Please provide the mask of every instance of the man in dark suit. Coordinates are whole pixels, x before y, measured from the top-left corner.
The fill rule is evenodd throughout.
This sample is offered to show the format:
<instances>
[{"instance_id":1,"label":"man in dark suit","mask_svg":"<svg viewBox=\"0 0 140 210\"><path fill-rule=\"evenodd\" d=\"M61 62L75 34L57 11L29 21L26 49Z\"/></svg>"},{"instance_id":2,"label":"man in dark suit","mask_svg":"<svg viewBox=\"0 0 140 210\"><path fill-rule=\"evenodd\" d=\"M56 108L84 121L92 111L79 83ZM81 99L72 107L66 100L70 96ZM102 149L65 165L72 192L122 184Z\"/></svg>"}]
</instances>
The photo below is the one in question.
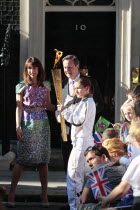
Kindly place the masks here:
<instances>
[{"instance_id":1,"label":"man in dark suit","mask_svg":"<svg viewBox=\"0 0 140 210\"><path fill-rule=\"evenodd\" d=\"M63 91L63 97L64 105L65 105L71 101L75 102L76 100L76 99L73 87L75 81L81 77L82 76L83 76L79 71L79 67L80 63L78 59L75 55L66 55L62 60L63 64L64 72L67 78L64 80L62 85ZM67 141L62 141L62 152L64 164L64 170L67 171L67 166L70 153L72 148L71 139L71 127L69 123L67 121L66 123ZM93 86L94 93L93 97L96 105L96 115L97 115L103 110L104 104L103 106L103 101L98 84L96 80L91 77L88 78L91 79Z\"/></svg>"}]
</instances>

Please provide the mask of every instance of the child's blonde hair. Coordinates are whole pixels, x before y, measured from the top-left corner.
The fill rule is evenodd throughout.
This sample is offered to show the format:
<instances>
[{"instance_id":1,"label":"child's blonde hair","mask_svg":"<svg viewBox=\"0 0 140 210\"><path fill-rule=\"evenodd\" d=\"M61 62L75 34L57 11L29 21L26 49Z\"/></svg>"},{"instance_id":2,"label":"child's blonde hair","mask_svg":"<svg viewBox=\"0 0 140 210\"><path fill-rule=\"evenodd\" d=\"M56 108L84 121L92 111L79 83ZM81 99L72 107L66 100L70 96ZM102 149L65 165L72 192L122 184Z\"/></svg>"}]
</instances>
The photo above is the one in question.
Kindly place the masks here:
<instances>
[{"instance_id":1,"label":"child's blonde hair","mask_svg":"<svg viewBox=\"0 0 140 210\"><path fill-rule=\"evenodd\" d=\"M121 107L121 113L124 119L125 119L124 110L126 108L131 108L131 109L135 114L134 108L131 103L124 103Z\"/></svg>"},{"instance_id":2,"label":"child's blonde hair","mask_svg":"<svg viewBox=\"0 0 140 210\"><path fill-rule=\"evenodd\" d=\"M138 121L133 121L130 127L130 128L129 132L132 137L133 138L137 141L140 142L140 120L136 120Z\"/></svg>"}]
</instances>

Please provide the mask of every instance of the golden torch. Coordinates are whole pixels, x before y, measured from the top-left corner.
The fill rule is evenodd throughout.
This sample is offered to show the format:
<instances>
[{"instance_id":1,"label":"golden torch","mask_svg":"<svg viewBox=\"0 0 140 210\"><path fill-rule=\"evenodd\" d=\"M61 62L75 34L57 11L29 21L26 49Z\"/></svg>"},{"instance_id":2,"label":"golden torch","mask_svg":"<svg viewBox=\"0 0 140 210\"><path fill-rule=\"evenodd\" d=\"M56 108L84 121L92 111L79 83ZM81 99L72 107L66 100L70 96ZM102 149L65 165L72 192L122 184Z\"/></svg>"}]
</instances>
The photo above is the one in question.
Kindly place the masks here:
<instances>
[{"instance_id":1,"label":"golden torch","mask_svg":"<svg viewBox=\"0 0 140 210\"><path fill-rule=\"evenodd\" d=\"M54 64L52 71L53 82L54 84L56 96L58 102L62 104L63 104L63 100L62 87L62 80L61 69L58 69L58 67L60 63L60 58L62 57L63 53L62 51L57 51L59 50L55 49L54 50L56 53ZM67 138L66 129L64 117L60 114L61 126L62 137L63 141L67 141Z\"/></svg>"}]
</instances>

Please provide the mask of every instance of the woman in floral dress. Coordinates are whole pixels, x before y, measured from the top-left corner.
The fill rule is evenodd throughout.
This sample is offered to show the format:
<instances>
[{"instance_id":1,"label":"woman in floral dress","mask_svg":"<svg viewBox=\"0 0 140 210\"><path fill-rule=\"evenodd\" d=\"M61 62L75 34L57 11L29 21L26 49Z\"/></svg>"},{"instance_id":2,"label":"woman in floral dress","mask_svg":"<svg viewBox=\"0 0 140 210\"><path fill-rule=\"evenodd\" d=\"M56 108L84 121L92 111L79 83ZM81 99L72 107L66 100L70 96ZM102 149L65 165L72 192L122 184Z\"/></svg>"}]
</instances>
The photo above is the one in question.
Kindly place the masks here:
<instances>
[{"instance_id":1,"label":"woman in floral dress","mask_svg":"<svg viewBox=\"0 0 140 210\"><path fill-rule=\"evenodd\" d=\"M16 87L16 100L17 104L16 113L16 128L17 136L19 141L19 145L17 153L17 161L13 171L13 175L12 179L10 192L9 196L8 205L12 207L15 206L15 192L17 184L21 175L22 169L23 171L24 166L38 166L40 177L41 184L42 188L42 205L47 207L48 203L47 192L47 187L48 165L50 158L50 131L49 122L47 114L46 109L53 110L55 109L55 106L50 103L50 86L49 82L44 81L45 73L41 64L39 60L34 57L30 57L26 62L24 68L23 76L25 81L20 82Z\"/></svg>"}]
</instances>

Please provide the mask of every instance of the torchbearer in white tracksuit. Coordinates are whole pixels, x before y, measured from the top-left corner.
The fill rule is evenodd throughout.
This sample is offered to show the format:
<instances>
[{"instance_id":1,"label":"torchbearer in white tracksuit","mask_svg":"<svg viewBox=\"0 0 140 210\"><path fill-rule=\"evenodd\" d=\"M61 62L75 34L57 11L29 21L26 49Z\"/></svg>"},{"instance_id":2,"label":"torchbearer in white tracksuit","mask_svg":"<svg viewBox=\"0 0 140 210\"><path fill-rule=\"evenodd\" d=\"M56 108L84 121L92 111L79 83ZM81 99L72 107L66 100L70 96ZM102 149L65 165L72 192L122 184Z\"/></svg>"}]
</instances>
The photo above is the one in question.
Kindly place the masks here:
<instances>
[{"instance_id":1,"label":"torchbearer in white tracksuit","mask_svg":"<svg viewBox=\"0 0 140 210\"><path fill-rule=\"evenodd\" d=\"M92 96L93 90L91 82L87 77L81 77L76 81L74 85L75 93L78 98L82 98L80 102L75 104L71 104L70 106L59 107L60 110L61 108L61 113L64 117L66 121L72 124L71 133L71 137L73 148L70 155L68 164L67 177L67 183L68 201L70 208L70 210L77 210L80 203L80 196L79 196L82 190L84 182L84 178L86 162L85 163L84 151L90 146L94 146L93 134L92 134L95 118L96 112L96 108L95 103Z\"/></svg>"}]
</instances>

